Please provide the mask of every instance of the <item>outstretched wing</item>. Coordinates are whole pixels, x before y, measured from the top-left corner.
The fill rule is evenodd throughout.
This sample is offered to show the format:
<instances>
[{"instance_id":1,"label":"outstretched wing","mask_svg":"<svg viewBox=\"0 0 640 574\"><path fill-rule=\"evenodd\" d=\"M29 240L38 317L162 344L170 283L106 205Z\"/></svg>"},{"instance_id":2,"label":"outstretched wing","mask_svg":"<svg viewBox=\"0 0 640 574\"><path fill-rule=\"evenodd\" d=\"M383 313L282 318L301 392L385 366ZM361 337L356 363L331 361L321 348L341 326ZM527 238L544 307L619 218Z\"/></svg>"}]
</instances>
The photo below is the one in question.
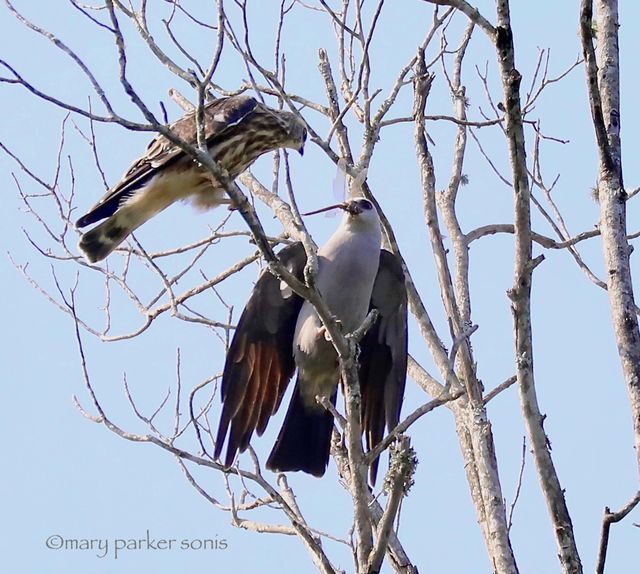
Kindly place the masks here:
<instances>
[{"instance_id":1,"label":"outstretched wing","mask_svg":"<svg viewBox=\"0 0 640 574\"><path fill-rule=\"evenodd\" d=\"M79 227L83 227L112 215L126 199L161 170L165 169L186 156L184 151L163 136L159 135L151 141L143 155L133 163L118 183L108 191L94 207L75 224ZM252 96L234 96L214 100L205 106L205 137L208 142L224 133L228 129L236 125L255 109L258 103ZM195 112L190 112L169 127L175 135L188 143L193 144L197 139L197 125Z\"/></svg>"},{"instance_id":2,"label":"outstretched wing","mask_svg":"<svg viewBox=\"0 0 640 574\"><path fill-rule=\"evenodd\" d=\"M226 437L229 432L225 466L231 466L238 451L242 452L246 449L254 431L261 435L264 431L270 417L277 411L295 368L293 353L293 340L296 322L303 300L266 269L257 282L242 314L225 361L221 391L223 407L215 444L215 459L219 458ZM278 255L283 264L295 275L302 280L306 257L302 244L297 243L283 249Z\"/></svg>"},{"instance_id":3,"label":"outstretched wing","mask_svg":"<svg viewBox=\"0 0 640 574\"><path fill-rule=\"evenodd\" d=\"M362 425L367 447L370 451L383 439L385 425L390 431L398 424L404 393L407 368L407 296L403 271L399 258L386 250L381 250L379 269L373 288L370 308L377 308L379 317L362 339L361 345L359 377L362 397ZM377 476L378 458L370 466L370 483L374 485Z\"/></svg>"}]
</instances>

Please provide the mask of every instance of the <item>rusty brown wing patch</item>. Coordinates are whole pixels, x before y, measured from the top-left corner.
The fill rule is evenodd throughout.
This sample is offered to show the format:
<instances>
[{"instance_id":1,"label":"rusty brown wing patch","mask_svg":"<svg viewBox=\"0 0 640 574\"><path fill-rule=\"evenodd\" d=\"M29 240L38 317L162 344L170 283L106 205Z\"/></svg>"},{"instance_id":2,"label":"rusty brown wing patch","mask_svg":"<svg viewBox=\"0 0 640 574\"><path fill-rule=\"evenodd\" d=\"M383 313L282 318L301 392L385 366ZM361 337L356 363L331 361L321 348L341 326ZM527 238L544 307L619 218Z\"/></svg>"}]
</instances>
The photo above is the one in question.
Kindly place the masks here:
<instances>
[{"instance_id":1,"label":"rusty brown wing patch","mask_svg":"<svg viewBox=\"0 0 640 574\"><path fill-rule=\"evenodd\" d=\"M263 433L271 416L276 412L295 369L292 348L296 322L303 300L289 289L282 289L280 281L266 269L257 282L241 316L226 358L221 389L223 408L217 433L214 457L219 458L228 433L228 442L224 465L231 466L238 452L244 452L254 432ZM301 244L294 244L283 249L277 257L301 280L307 257Z\"/></svg>"}]
</instances>

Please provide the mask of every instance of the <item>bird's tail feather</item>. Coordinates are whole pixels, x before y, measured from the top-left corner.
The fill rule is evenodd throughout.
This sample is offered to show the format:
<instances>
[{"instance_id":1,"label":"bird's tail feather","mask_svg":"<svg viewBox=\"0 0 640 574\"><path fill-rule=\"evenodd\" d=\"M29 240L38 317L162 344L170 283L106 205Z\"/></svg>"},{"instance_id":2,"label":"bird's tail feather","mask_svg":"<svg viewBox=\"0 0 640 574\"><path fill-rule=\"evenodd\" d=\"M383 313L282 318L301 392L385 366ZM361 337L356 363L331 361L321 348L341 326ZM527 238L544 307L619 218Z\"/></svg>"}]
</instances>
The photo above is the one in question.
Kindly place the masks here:
<instances>
[{"instance_id":1,"label":"bird's tail feather","mask_svg":"<svg viewBox=\"0 0 640 574\"><path fill-rule=\"evenodd\" d=\"M127 225L123 225L121 219L116 216L113 216L81 236L78 247L83 253L88 261L92 263L105 259L108 255L122 243L134 229Z\"/></svg>"},{"instance_id":2,"label":"bird's tail feather","mask_svg":"<svg viewBox=\"0 0 640 574\"><path fill-rule=\"evenodd\" d=\"M152 217L164 209L166 205L152 210L143 208L138 204L122 206L116 213L80 237L79 247L89 262L94 263L105 258L114 250L133 232Z\"/></svg>"},{"instance_id":3,"label":"bird's tail feather","mask_svg":"<svg viewBox=\"0 0 640 574\"><path fill-rule=\"evenodd\" d=\"M320 405L310 408L305 405L299 391L300 384L298 380L280 433L266 464L267 468L276 472L293 471L302 471L318 477L323 476L325 472L329 461L331 436L333 425L333 415ZM336 403L336 392L331 398L332 405Z\"/></svg>"}]
</instances>

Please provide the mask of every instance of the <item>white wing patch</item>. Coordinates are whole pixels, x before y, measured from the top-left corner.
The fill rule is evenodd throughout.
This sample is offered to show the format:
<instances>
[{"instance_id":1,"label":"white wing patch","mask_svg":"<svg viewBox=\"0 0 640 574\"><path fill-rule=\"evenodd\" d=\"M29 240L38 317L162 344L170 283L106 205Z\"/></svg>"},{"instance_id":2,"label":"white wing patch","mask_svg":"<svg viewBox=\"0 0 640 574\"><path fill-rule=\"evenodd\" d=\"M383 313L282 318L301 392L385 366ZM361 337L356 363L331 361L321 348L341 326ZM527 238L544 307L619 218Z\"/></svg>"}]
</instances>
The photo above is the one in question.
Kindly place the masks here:
<instances>
[{"instance_id":1,"label":"white wing patch","mask_svg":"<svg viewBox=\"0 0 640 574\"><path fill-rule=\"evenodd\" d=\"M282 296L285 300L289 298L293 295L293 291L290 286L288 286L286 282L282 280L281 280L279 285L280 291Z\"/></svg>"}]
</instances>

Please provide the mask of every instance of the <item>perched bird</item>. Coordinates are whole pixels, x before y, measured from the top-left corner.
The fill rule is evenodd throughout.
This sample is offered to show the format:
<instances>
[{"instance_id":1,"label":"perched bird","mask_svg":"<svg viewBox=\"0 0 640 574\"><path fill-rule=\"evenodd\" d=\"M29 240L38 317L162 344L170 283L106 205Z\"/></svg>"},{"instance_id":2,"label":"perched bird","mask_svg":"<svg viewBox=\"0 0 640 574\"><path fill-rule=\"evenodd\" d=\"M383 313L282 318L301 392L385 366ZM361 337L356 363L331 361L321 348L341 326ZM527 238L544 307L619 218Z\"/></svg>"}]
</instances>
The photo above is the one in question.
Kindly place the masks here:
<instances>
[{"instance_id":1,"label":"perched bird","mask_svg":"<svg viewBox=\"0 0 640 574\"><path fill-rule=\"evenodd\" d=\"M176 201L191 199L197 208L208 209L228 202L223 188L218 185L212 175L181 149L159 134L149 145L144 155L134 162L119 182L85 215L76 222L77 227L82 228L101 220L107 220L82 235L78 246L88 261L92 263L104 259L134 230ZM281 147L295 149L302 155L307 133L303 123L291 112L271 109L249 96L235 96L215 100L207 104L204 111L206 140L209 153L226 170L232 179L249 167L260 155ZM193 144L197 141L197 129L195 112L191 112L170 126L175 135L188 143Z\"/></svg>"},{"instance_id":2,"label":"perched bird","mask_svg":"<svg viewBox=\"0 0 640 574\"><path fill-rule=\"evenodd\" d=\"M259 279L241 316L225 362L221 391L223 407L215 445L215 458L219 458L228 433L228 443L224 465L231 466L238 451L246 450L254 430L262 435L271 416L278 410L289 381L297 368L297 380L283 426L267 462L267 468L276 471L302 471L317 476L323 476L329 460L333 417L315 398L320 395L335 404L340 374L337 355L314 308L266 269ZM351 332L360 326L371 308L376 308L380 314L361 342L360 377L362 400L361 418L368 448L373 448L382 439L385 423L389 430L398 423L404 390L407 361L407 298L402 268L396 255L381 249L380 223L375 207L365 198L354 198L339 206L346 212L338 229L318 253L317 286L332 313L341 324L344 332ZM304 249L300 243L285 247L278 255L283 265L302 281L306 258ZM371 468L371 483L375 483L376 461Z\"/></svg>"}]
</instances>

